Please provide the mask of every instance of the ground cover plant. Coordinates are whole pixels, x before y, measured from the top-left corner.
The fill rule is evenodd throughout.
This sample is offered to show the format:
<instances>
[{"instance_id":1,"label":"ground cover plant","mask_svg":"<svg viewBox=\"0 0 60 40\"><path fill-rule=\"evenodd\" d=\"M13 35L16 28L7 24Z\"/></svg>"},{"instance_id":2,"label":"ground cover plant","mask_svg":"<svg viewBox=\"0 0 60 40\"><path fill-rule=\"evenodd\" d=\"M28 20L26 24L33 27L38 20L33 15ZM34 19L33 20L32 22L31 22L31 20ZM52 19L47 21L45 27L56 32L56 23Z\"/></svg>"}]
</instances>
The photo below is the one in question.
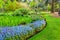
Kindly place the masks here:
<instances>
[{"instance_id":1,"label":"ground cover plant","mask_svg":"<svg viewBox=\"0 0 60 40\"><path fill-rule=\"evenodd\" d=\"M46 28L41 32L30 38L29 40L60 40L60 18L58 18L54 17L49 14L44 14L43 16L46 18L47 24Z\"/></svg>"},{"instance_id":2,"label":"ground cover plant","mask_svg":"<svg viewBox=\"0 0 60 40\"><path fill-rule=\"evenodd\" d=\"M0 25L1 27L6 26L15 26L25 24L31 23L33 20L32 19L34 18L31 17L30 13L31 15L30 11L31 13L31 10L24 8L18 8L20 9L16 9L16 10L12 12L13 11L9 12L4 12L0 13ZM32 12L33 12L33 11L32 10ZM36 20L36 19L35 18L35 20Z\"/></svg>"},{"instance_id":3,"label":"ground cover plant","mask_svg":"<svg viewBox=\"0 0 60 40\"><path fill-rule=\"evenodd\" d=\"M0 27L0 40L26 40L27 37L28 37L35 34L37 32L43 29L46 23L45 23L45 20L43 19L40 20L40 19L35 20L33 22L30 22L31 23L25 24L25 25L12 26L12 27L6 26L6 27L3 27L4 28ZM24 21L28 21L28 19ZM22 21L20 20L22 22ZM15 16L16 17L16 16ZM30 18L29 19L30 19ZM4 21L5 22L5 21ZM6 23L5 24L6 24ZM10 24L11 24L11 23Z\"/></svg>"},{"instance_id":4,"label":"ground cover plant","mask_svg":"<svg viewBox=\"0 0 60 40\"><path fill-rule=\"evenodd\" d=\"M27 17L17 16L0 16L0 27L9 26L14 26L21 25L21 23L25 22L26 24L31 22L31 20L32 22L31 17Z\"/></svg>"}]
</instances>

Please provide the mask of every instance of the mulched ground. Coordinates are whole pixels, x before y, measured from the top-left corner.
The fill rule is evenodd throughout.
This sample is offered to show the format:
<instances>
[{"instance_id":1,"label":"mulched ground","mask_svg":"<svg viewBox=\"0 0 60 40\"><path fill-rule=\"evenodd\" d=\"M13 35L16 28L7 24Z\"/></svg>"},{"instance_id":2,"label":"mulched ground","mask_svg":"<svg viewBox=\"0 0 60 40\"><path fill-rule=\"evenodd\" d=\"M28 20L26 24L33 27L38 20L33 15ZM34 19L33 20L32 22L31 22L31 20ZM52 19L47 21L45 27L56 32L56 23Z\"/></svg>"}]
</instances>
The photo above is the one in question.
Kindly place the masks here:
<instances>
[{"instance_id":1,"label":"mulched ground","mask_svg":"<svg viewBox=\"0 0 60 40\"><path fill-rule=\"evenodd\" d=\"M50 15L54 17L60 18L59 14L57 13L59 12L55 12Z\"/></svg>"}]
</instances>

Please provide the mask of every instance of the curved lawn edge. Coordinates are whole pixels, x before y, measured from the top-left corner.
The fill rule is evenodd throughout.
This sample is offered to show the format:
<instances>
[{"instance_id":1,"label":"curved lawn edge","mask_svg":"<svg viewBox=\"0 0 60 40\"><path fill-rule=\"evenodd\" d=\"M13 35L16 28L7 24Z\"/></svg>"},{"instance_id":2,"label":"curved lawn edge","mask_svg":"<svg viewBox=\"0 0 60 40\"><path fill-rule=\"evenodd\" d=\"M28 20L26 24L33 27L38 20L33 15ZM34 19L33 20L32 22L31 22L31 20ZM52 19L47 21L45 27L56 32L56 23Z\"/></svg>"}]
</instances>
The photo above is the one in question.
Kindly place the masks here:
<instances>
[{"instance_id":1,"label":"curved lawn edge","mask_svg":"<svg viewBox=\"0 0 60 40\"><path fill-rule=\"evenodd\" d=\"M34 35L32 35L25 39L27 40L37 34L44 30L46 28L47 24L46 19L44 19L45 23L45 25L41 27L43 28L39 31L35 33L34 34ZM42 16L42 18L43 18L43 17Z\"/></svg>"},{"instance_id":2,"label":"curved lawn edge","mask_svg":"<svg viewBox=\"0 0 60 40\"><path fill-rule=\"evenodd\" d=\"M9 39L13 40L13 38L12 37L18 38L15 40L19 39L18 40L22 39L20 40L27 40L28 38L32 38L31 37L44 29L46 25L46 20L44 19L42 20L38 20L34 22L27 25L22 25L14 27L10 27L0 28L0 40L9 40ZM18 37L15 36L19 35L18 36ZM39 23L40 23L40 24L39 25ZM32 25L32 26L31 27L31 25ZM40 25L41 25L41 26L40 27ZM10 37L11 37L11 38L10 39Z\"/></svg>"}]
</instances>

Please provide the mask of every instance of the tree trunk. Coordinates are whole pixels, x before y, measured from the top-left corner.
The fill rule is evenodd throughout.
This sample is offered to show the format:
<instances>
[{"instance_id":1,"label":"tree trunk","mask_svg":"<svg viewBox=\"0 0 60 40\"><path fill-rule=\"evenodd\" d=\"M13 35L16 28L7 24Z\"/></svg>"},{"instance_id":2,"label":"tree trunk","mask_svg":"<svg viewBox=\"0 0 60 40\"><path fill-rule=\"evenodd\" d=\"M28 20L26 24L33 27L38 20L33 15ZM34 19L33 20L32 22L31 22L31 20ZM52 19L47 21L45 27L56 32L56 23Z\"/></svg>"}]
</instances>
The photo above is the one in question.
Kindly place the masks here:
<instances>
[{"instance_id":1,"label":"tree trunk","mask_svg":"<svg viewBox=\"0 0 60 40\"><path fill-rule=\"evenodd\" d=\"M52 0L52 6L51 4L52 8L51 6L51 11L53 14L55 10L54 9L55 4L54 6L55 0Z\"/></svg>"}]
</instances>

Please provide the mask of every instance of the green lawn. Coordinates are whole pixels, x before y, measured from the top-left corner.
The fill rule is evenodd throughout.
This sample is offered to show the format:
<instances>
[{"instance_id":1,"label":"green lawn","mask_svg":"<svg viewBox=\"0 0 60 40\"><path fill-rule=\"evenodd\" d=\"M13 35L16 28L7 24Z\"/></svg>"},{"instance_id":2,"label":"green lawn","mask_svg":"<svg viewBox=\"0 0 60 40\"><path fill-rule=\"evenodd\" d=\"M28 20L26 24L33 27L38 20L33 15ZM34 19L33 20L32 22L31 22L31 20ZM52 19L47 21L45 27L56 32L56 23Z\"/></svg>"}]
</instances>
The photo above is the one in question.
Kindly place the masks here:
<instances>
[{"instance_id":1,"label":"green lawn","mask_svg":"<svg viewBox=\"0 0 60 40\"><path fill-rule=\"evenodd\" d=\"M46 18L47 24L46 28L42 31L31 38L28 40L60 40L60 18L56 18L51 16L47 14L48 15L43 16Z\"/></svg>"}]
</instances>

